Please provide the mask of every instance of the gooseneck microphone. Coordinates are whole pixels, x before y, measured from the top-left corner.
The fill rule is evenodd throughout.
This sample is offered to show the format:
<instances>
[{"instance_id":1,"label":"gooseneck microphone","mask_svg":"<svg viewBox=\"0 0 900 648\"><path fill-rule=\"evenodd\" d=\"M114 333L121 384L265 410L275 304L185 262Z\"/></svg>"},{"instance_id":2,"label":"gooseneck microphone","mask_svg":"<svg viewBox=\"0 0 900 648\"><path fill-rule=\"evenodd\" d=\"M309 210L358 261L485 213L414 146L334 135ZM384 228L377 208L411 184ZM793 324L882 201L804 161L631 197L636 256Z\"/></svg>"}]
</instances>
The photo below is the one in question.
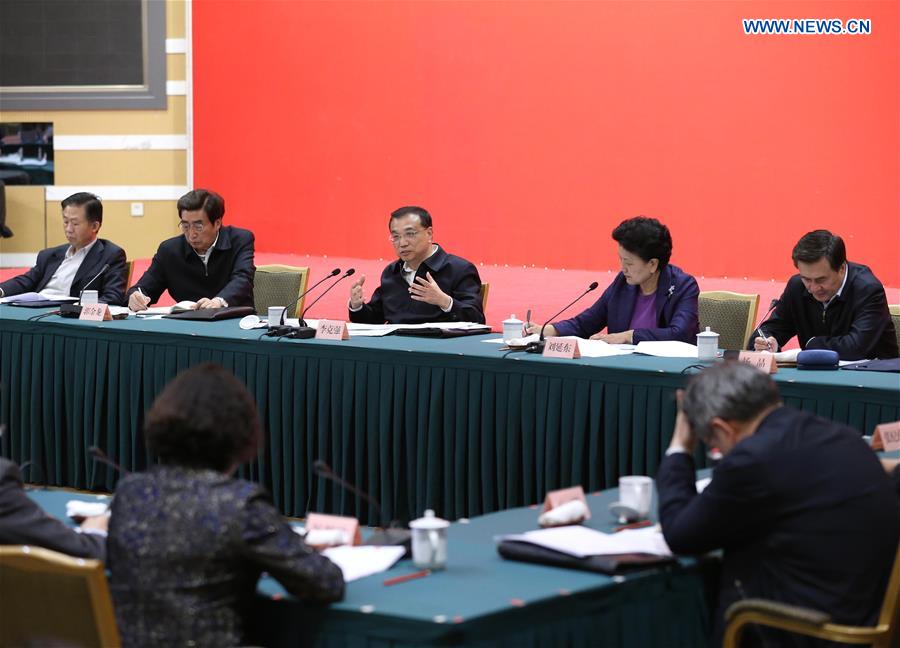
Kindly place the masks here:
<instances>
[{"instance_id":1,"label":"gooseneck microphone","mask_svg":"<svg viewBox=\"0 0 900 648\"><path fill-rule=\"evenodd\" d=\"M756 331L759 336L765 340L767 339L765 334L761 327L763 323L764 323L779 304L780 300L776 298L771 301L769 310L766 313L759 321Z\"/></svg>"},{"instance_id":2,"label":"gooseneck microphone","mask_svg":"<svg viewBox=\"0 0 900 648\"><path fill-rule=\"evenodd\" d=\"M78 304L80 304L84 293L91 284L109 269L110 265L109 263L106 263L96 275L89 281L85 285L79 293L79 297Z\"/></svg>"},{"instance_id":3,"label":"gooseneck microphone","mask_svg":"<svg viewBox=\"0 0 900 648\"><path fill-rule=\"evenodd\" d=\"M384 513L380 503L367 493L337 475L328 464L321 460L316 460L313 464L313 472L320 477L328 480L362 498L368 502L376 509L379 521L383 526L382 530L374 533L363 543L367 545L386 545L405 546L408 554L411 546L411 533L408 529L398 528L396 521L390 521L386 524Z\"/></svg>"},{"instance_id":4,"label":"gooseneck microphone","mask_svg":"<svg viewBox=\"0 0 900 648\"><path fill-rule=\"evenodd\" d=\"M275 325L271 322L268 323L268 332L264 334L270 337L279 336L283 336L293 330L293 328L284 324L286 318L286 314L291 305L284 307L281 313L278 325ZM338 275L341 271L340 268L335 268L328 274L301 293L294 303L295 304L299 303L306 295L331 277Z\"/></svg>"},{"instance_id":5,"label":"gooseneck microphone","mask_svg":"<svg viewBox=\"0 0 900 648\"><path fill-rule=\"evenodd\" d=\"M130 472L111 459L102 449L97 446L91 446L88 450L94 460L107 465L115 470L123 476L128 476Z\"/></svg>"},{"instance_id":6,"label":"gooseneck microphone","mask_svg":"<svg viewBox=\"0 0 900 648\"><path fill-rule=\"evenodd\" d=\"M97 274L86 283L79 293L78 301L74 304L60 304L59 316L63 317L76 318L80 316L81 312L81 303L84 293L93 282L95 281L109 269L110 264L106 263Z\"/></svg>"},{"instance_id":7,"label":"gooseneck microphone","mask_svg":"<svg viewBox=\"0 0 900 648\"><path fill-rule=\"evenodd\" d=\"M587 289L574 300L548 319L541 327L539 341L530 343L526 346L525 351L531 353L543 353L545 345L544 332L545 327L557 317L581 299L590 292L594 290L599 286L598 282L592 282Z\"/></svg>"},{"instance_id":8,"label":"gooseneck microphone","mask_svg":"<svg viewBox=\"0 0 900 648\"><path fill-rule=\"evenodd\" d=\"M299 318L299 328L293 329L288 333L288 337L299 339L309 339L315 337L316 329L306 325L305 319L305 315L316 303L345 278L352 276L355 272L355 268L350 268L340 277L330 285L311 303L304 309Z\"/></svg>"}]
</instances>

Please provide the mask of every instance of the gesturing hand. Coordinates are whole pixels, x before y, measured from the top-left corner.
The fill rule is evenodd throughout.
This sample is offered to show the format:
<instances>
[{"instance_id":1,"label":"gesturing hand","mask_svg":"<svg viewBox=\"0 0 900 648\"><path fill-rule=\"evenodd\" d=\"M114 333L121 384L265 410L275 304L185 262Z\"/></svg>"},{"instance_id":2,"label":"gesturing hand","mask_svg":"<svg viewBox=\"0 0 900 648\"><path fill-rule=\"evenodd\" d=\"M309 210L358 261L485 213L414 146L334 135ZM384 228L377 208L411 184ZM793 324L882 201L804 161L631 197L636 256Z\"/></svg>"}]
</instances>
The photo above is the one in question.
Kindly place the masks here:
<instances>
[{"instance_id":1,"label":"gesturing hand","mask_svg":"<svg viewBox=\"0 0 900 648\"><path fill-rule=\"evenodd\" d=\"M416 277L414 283L410 286L409 291L412 299L435 305L443 309L449 307L451 303L451 298L441 290L437 283L427 271L425 278L421 277Z\"/></svg>"},{"instance_id":2,"label":"gesturing hand","mask_svg":"<svg viewBox=\"0 0 900 648\"><path fill-rule=\"evenodd\" d=\"M350 291L350 304L351 308L356 309L360 308L364 303L364 295L362 287L365 281L365 275L361 275L351 286Z\"/></svg>"}]
</instances>

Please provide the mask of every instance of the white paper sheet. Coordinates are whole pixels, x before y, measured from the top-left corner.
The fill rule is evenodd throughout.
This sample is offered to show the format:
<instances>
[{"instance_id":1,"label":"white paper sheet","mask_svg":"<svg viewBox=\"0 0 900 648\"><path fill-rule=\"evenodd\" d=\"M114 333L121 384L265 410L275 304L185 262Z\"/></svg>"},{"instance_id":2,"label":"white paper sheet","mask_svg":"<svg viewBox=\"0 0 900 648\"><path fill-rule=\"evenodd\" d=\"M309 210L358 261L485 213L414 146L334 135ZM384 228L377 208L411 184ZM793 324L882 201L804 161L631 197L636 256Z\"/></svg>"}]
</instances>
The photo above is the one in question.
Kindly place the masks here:
<instances>
[{"instance_id":1,"label":"white paper sheet","mask_svg":"<svg viewBox=\"0 0 900 648\"><path fill-rule=\"evenodd\" d=\"M671 556L672 552L668 547L658 526L639 529L627 529L620 532L608 534L578 525L574 525L530 531L522 534L500 536L499 540L511 540L530 543L577 557L631 553L643 553L661 556Z\"/></svg>"},{"instance_id":2,"label":"white paper sheet","mask_svg":"<svg viewBox=\"0 0 900 648\"><path fill-rule=\"evenodd\" d=\"M698 494L703 492L712 480L711 476L706 478L700 479L695 482L695 487Z\"/></svg>"},{"instance_id":3,"label":"white paper sheet","mask_svg":"<svg viewBox=\"0 0 900 648\"><path fill-rule=\"evenodd\" d=\"M579 339L579 350L582 357L605 357L623 355L633 354L635 347L631 345L618 345L610 344L600 340Z\"/></svg>"},{"instance_id":4,"label":"white paper sheet","mask_svg":"<svg viewBox=\"0 0 900 648\"><path fill-rule=\"evenodd\" d=\"M396 563L405 553L405 548L400 546L345 546L335 547L323 550L322 554L337 565L341 569L345 581L350 582L374 574L386 571Z\"/></svg>"},{"instance_id":5,"label":"white paper sheet","mask_svg":"<svg viewBox=\"0 0 900 648\"><path fill-rule=\"evenodd\" d=\"M636 353L659 357L682 358L697 358L697 346L679 341L641 341L635 348Z\"/></svg>"},{"instance_id":6,"label":"white paper sheet","mask_svg":"<svg viewBox=\"0 0 900 648\"><path fill-rule=\"evenodd\" d=\"M66 515L70 518L82 518L96 516L105 514L108 510L108 506L106 502L88 502L80 500L69 500L66 504Z\"/></svg>"},{"instance_id":7,"label":"white paper sheet","mask_svg":"<svg viewBox=\"0 0 900 648\"><path fill-rule=\"evenodd\" d=\"M57 301L74 302L79 298L66 295L58 295L50 293L44 294L33 292L28 292L0 298L0 303L19 302Z\"/></svg>"}]
</instances>

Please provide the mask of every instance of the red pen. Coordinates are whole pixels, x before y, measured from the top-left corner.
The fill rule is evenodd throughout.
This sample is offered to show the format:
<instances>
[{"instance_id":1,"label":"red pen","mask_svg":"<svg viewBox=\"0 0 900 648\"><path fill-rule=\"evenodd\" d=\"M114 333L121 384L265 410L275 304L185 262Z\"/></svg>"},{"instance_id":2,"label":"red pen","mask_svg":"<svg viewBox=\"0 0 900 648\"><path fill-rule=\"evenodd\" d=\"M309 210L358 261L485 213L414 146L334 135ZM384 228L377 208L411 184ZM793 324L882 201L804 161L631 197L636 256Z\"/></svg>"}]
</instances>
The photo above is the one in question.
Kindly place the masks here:
<instances>
[{"instance_id":1,"label":"red pen","mask_svg":"<svg viewBox=\"0 0 900 648\"><path fill-rule=\"evenodd\" d=\"M613 532L617 532L628 529L635 529L650 526L654 523L650 520L645 520L637 522L620 526L613 529Z\"/></svg>"},{"instance_id":2,"label":"red pen","mask_svg":"<svg viewBox=\"0 0 900 648\"><path fill-rule=\"evenodd\" d=\"M408 581L425 577L431 574L431 570L424 570L390 578L383 581L383 586L389 586L406 582Z\"/></svg>"}]
</instances>

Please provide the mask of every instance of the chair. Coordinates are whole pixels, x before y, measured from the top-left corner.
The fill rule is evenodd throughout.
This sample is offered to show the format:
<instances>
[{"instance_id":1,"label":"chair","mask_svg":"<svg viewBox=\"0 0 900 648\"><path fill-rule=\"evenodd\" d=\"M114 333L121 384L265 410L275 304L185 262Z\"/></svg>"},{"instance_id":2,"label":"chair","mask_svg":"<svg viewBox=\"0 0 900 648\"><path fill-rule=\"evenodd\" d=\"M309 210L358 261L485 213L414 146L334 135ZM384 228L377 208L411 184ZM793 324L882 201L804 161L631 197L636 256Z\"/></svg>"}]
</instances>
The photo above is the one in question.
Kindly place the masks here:
<instances>
[{"instance_id":1,"label":"chair","mask_svg":"<svg viewBox=\"0 0 900 648\"><path fill-rule=\"evenodd\" d=\"M873 627L843 625L831 623L829 614L816 610L783 604L763 599L749 599L733 603L726 612L726 628L722 648L737 648L746 624L757 624L809 636L847 644L870 645L874 648L889 648L900 644L900 634L897 627L900 622L900 546L898 548L877 624Z\"/></svg>"},{"instance_id":2,"label":"chair","mask_svg":"<svg viewBox=\"0 0 900 648\"><path fill-rule=\"evenodd\" d=\"M480 289L480 296L482 304L482 310L486 315L488 297L490 289L490 283L482 283Z\"/></svg>"},{"instance_id":3,"label":"chair","mask_svg":"<svg viewBox=\"0 0 900 648\"><path fill-rule=\"evenodd\" d=\"M126 283L126 289L132 285L131 281L133 276L134 266L134 260L130 261L126 261L126 268L127 272Z\"/></svg>"},{"instance_id":4,"label":"chair","mask_svg":"<svg viewBox=\"0 0 900 648\"><path fill-rule=\"evenodd\" d=\"M889 309L891 317L894 327L894 329L898 344L900 347L900 304L896 304L894 305L889 305Z\"/></svg>"},{"instance_id":5,"label":"chair","mask_svg":"<svg viewBox=\"0 0 900 648\"><path fill-rule=\"evenodd\" d=\"M0 629L0 646L50 645L119 647L121 644L103 565L100 561L76 558L42 548L18 545L14 546L0 546L0 599L2 606Z\"/></svg>"},{"instance_id":6,"label":"chair","mask_svg":"<svg viewBox=\"0 0 900 648\"><path fill-rule=\"evenodd\" d=\"M306 290L309 274L309 268L277 264L257 266L254 281L254 305L257 312L260 316L267 316L269 306L288 307L286 317L295 317L302 312L305 299L296 304L300 295Z\"/></svg>"},{"instance_id":7,"label":"chair","mask_svg":"<svg viewBox=\"0 0 900 648\"><path fill-rule=\"evenodd\" d=\"M719 342L719 347L723 349L738 350L745 348L752 332L757 314L760 299L758 294L744 294L725 291L709 291L699 293L699 318L700 330L704 331L707 326L720 335Z\"/></svg>"}]
</instances>

